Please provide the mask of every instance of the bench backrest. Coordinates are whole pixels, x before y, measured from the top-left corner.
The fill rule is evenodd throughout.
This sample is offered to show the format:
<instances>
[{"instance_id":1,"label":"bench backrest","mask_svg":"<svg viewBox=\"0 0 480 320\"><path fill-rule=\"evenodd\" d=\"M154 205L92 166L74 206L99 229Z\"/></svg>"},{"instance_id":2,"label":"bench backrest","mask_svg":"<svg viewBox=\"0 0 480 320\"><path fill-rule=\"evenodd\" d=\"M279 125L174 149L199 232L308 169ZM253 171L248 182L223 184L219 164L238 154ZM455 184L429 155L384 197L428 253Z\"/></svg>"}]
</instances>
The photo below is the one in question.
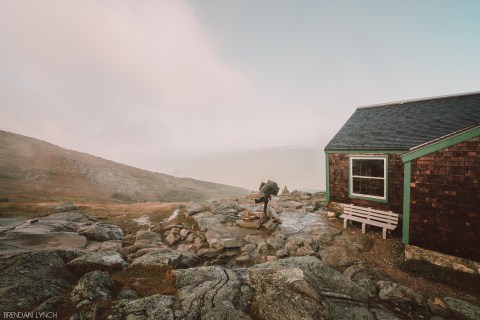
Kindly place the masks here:
<instances>
[{"instance_id":1,"label":"bench backrest","mask_svg":"<svg viewBox=\"0 0 480 320\"><path fill-rule=\"evenodd\" d=\"M359 207L352 204L344 205L344 213L352 216L370 220L389 224L393 225L397 225L398 221L399 215L390 211L377 210L370 208Z\"/></svg>"}]
</instances>

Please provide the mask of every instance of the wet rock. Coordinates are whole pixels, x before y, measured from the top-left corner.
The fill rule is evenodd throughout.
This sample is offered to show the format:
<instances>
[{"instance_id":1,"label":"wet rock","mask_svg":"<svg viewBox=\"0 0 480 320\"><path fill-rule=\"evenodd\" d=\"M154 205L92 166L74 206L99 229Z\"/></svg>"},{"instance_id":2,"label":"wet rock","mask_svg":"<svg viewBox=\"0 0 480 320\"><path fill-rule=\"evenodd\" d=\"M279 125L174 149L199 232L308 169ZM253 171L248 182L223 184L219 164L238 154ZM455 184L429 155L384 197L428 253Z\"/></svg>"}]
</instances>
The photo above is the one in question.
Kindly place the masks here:
<instances>
[{"instance_id":1,"label":"wet rock","mask_svg":"<svg viewBox=\"0 0 480 320\"><path fill-rule=\"evenodd\" d=\"M106 229L97 225L92 225L81 228L78 232L79 234L86 237L86 238L90 240L101 241L111 240Z\"/></svg>"},{"instance_id":2,"label":"wet rock","mask_svg":"<svg viewBox=\"0 0 480 320\"><path fill-rule=\"evenodd\" d=\"M189 235L191 231L187 229L184 228L180 230L179 235L181 239L182 240L186 239L188 235Z\"/></svg>"},{"instance_id":3,"label":"wet rock","mask_svg":"<svg viewBox=\"0 0 480 320\"><path fill-rule=\"evenodd\" d=\"M448 306L442 298L436 297L430 297L427 302L427 304L430 310L435 314L443 316L448 318L451 317L451 312Z\"/></svg>"},{"instance_id":4,"label":"wet rock","mask_svg":"<svg viewBox=\"0 0 480 320\"><path fill-rule=\"evenodd\" d=\"M445 297L444 300L454 316L459 319L464 320L473 320L480 319L480 307L467 302L466 301L450 297Z\"/></svg>"},{"instance_id":5,"label":"wet rock","mask_svg":"<svg viewBox=\"0 0 480 320\"><path fill-rule=\"evenodd\" d=\"M280 258L288 257L289 254L287 250L285 249L281 249L276 251L276 256Z\"/></svg>"},{"instance_id":6,"label":"wet rock","mask_svg":"<svg viewBox=\"0 0 480 320\"><path fill-rule=\"evenodd\" d=\"M229 319L229 315L234 317L231 319L249 319L250 317L238 305L241 283L239 278L234 271L215 266L208 266L174 271L176 282L178 302L178 307L175 311L175 318L182 319L218 319Z\"/></svg>"},{"instance_id":7,"label":"wet rock","mask_svg":"<svg viewBox=\"0 0 480 320\"><path fill-rule=\"evenodd\" d=\"M118 252L110 251L100 251L96 252L91 252L76 258L68 263L67 265L72 269L78 274L84 274L90 271L97 270L107 271L110 270L118 270L128 265L127 261L122 258Z\"/></svg>"},{"instance_id":8,"label":"wet rock","mask_svg":"<svg viewBox=\"0 0 480 320\"><path fill-rule=\"evenodd\" d=\"M258 220L249 221L245 221L241 219L237 219L236 222L237 226L244 228L255 229L259 229L261 226L261 222L258 218Z\"/></svg>"},{"instance_id":9,"label":"wet rock","mask_svg":"<svg viewBox=\"0 0 480 320\"><path fill-rule=\"evenodd\" d=\"M171 233L165 238L165 240L170 246L176 244L180 239L180 237L175 235Z\"/></svg>"},{"instance_id":10,"label":"wet rock","mask_svg":"<svg viewBox=\"0 0 480 320\"><path fill-rule=\"evenodd\" d=\"M187 207L187 214L191 216L201 212L207 211L209 209L205 204L201 203L195 203Z\"/></svg>"},{"instance_id":11,"label":"wet rock","mask_svg":"<svg viewBox=\"0 0 480 320\"><path fill-rule=\"evenodd\" d=\"M85 274L78 282L71 294L71 298L73 302L78 303L77 308L83 305L89 304L97 300L107 300L111 298L111 288L113 284L113 281L107 272L106 272L96 270Z\"/></svg>"},{"instance_id":12,"label":"wet rock","mask_svg":"<svg viewBox=\"0 0 480 320\"><path fill-rule=\"evenodd\" d=\"M358 252L348 247L340 246L329 246L319 252L319 255L324 262L328 265L335 268L342 267L348 267L352 265L360 262L361 261L357 258Z\"/></svg>"},{"instance_id":13,"label":"wet rock","mask_svg":"<svg viewBox=\"0 0 480 320\"><path fill-rule=\"evenodd\" d=\"M346 278L340 273L329 267L314 257L297 257L284 259L253 266L248 271L249 279L255 291L254 300L258 309L259 318L268 319L331 319L332 310L326 298L342 298L365 303L366 293L363 288Z\"/></svg>"},{"instance_id":14,"label":"wet rock","mask_svg":"<svg viewBox=\"0 0 480 320\"><path fill-rule=\"evenodd\" d=\"M140 257L135 259L132 263L130 267L164 267L168 266L174 268L186 268L194 266L197 262L197 258L195 256L183 254L179 252L172 250L168 248L160 248L160 249L150 252Z\"/></svg>"},{"instance_id":15,"label":"wet rock","mask_svg":"<svg viewBox=\"0 0 480 320\"><path fill-rule=\"evenodd\" d=\"M377 281L377 285L379 289L378 297L379 295L380 300L388 301L394 304L411 303L421 306L426 306L426 302L422 296L411 289L390 281L382 281Z\"/></svg>"},{"instance_id":16,"label":"wet rock","mask_svg":"<svg viewBox=\"0 0 480 320\"><path fill-rule=\"evenodd\" d=\"M109 240L101 243L99 249L97 250L104 251L114 251L118 252L121 250L122 246L122 242L119 240Z\"/></svg>"},{"instance_id":17,"label":"wet rock","mask_svg":"<svg viewBox=\"0 0 480 320\"><path fill-rule=\"evenodd\" d=\"M58 296L67 288L75 283L75 277L66 266L62 252L58 250L56 251L46 251L22 254L10 257L4 256L0 258L0 264L2 267L0 274L0 310L7 311L31 310L35 306L44 302L50 298Z\"/></svg>"},{"instance_id":18,"label":"wet rock","mask_svg":"<svg viewBox=\"0 0 480 320\"><path fill-rule=\"evenodd\" d=\"M233 238L222 238L224 239L219 239L218 241L221 248L241 248L243 244L243 242L241 239Z\"/></svg>"},{"instance_id":19,"label":"wet rock","mask_svg":"<svg viewBox=\"0 0 480 320\"><path fill-rule=\"evenodd\" d=\"M136 241L142 241L142 240L150 242L155 244L162 243L160 235L154 232L150 231L147 231L141 230L136 232Z\"/></svg>"},{"instance_id":20,"label":"wet rock","mask_svg":"<svg viewBox=\"0 0 480 320\"><path fill-rule=\"evenodd\" d=\"M308 256L315 255L315 252L311 249L305 247L301 247L297 249L295 253L296 256Z\"/></svg>"},{"instance_id":21,"label":"wet rock","mask_svg":"<svg viewBox=\"0 0 480 320\"><path fill-rule=\"evenodd\" d=\"M137 292L131 289L123 289L119 292L118 297L118 299L135 299L139 298Z\"/></svg>"},{"instance_id":22,"label":"wet rock","mask_svg":"<svg viewBox=\"0 0 480 320\"><path fill-rule=\"evenodd\" d=\"M274 250L278 250L284 247L285 245L285 240L275 237L273 238L268 238L267 240L267 244Z\"/></svg>"},{"instance_id":23,"label":"wet rock","mask_svg":"<svg viewBox=\"0 0 480 320\"><path fill-rule=\"evenodd\" d=\"M121 320L125 319L132 320L157 319L162 320L175 320L173 307L175 298L172 296L168 296L156 294L154 295L138 299L131 300L125 299L114 302L112 306L112 313L108 318L112 320Z\"/></svg>"},{"instance_id":24,"label":"wet rock","mask_svg":"<svg viewBox=\"0 0 480 320\"><path fill-rule=\"evenodd\" d=\"M210 211L215 214L228 215L234 215L234 216L238 214L238 211L232 204L228 203L224 203L215 201L210 204Z\"/></svg>"}]
</instances>

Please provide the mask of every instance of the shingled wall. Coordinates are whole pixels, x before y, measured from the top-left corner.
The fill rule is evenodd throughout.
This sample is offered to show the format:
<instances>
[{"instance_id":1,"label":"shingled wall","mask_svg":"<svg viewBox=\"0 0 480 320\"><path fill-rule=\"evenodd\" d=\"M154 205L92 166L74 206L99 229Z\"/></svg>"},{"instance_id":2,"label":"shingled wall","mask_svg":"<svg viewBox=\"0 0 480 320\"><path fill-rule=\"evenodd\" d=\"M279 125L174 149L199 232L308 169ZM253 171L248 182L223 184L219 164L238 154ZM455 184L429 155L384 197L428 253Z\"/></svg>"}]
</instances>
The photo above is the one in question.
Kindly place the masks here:
<instances>
[{"instance_id":1,"label":"shingled wall","mask_svg":"<svg viewBox=\"0 0 480 320\"><path fill-rule=\"evenodd\" d=\"M480 262L480 137L477 137L412 161L410 220L410 244L432 250Z\"/></svg>"},{"instance_id":2,"label":"shingled wall","mask_svg":"<svg viewBox=\"0 0 480 320\"><path fill-rule=\"evenodd\" d=\"M390 211L401 214L403 210L403 163L399 154L388 154L388 203L361 199L349 198L349 191L348 173L349 169L349 154L338 153L327 154L329 161L329 181L330 201L347 204L352 204L364 207L369 207L380 210ZM384 156L386 154L374 154Z\"/></svg>"}]
</instances>

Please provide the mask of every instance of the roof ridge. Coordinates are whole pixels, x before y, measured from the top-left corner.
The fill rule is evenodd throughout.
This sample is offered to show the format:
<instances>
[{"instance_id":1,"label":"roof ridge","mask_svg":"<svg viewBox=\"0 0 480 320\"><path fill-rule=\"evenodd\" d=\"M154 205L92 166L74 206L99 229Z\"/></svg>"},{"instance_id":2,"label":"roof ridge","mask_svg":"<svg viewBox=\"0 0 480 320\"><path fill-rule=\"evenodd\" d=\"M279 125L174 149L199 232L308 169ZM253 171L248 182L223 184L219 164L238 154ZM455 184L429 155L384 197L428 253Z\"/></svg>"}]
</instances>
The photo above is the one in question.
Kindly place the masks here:
<instances>
[{"instance_id":1,"label":"roof ridge","mask_svg":"<svg viewBox=\"0 0 480 320\"><path fill-rule=\"evenodd\" d=\"M357 107L357 111L359 109L363 109L381 107L389 106L397 104L401 104L420 101L424 101L441 99L448 98L459 97L473 95L479 95L480 91L476 91L474 92L470 92L458 94L443 95L441 96L435 96L423 98L413 99L394 101L385 103L366 105L361 106Z\"/></svg>"}]
</instances>

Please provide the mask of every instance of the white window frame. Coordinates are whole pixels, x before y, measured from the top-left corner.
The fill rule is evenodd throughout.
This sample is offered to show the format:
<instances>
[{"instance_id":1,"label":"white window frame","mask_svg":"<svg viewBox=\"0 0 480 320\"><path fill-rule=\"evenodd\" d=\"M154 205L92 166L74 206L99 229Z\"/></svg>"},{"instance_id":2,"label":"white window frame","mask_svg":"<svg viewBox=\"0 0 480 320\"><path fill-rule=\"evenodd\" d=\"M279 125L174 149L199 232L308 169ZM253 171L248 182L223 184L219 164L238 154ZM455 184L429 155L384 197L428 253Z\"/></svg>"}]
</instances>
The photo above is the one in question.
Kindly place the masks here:
<instances>
[{"instance_id":1,"label":"white window frame","mask_svg":"<svg viewBox=\"0 0 480 320\"><path fill-rule=\"evenodd\" d=\"M387 186L388 160L387 156L349 156L349 193L351 197L355 197L369 199L382 200L386 201L388 192ZM353 160L384 160L384 173L383 178L378 177L374 177L353 175ZM384 195L383 197L365 194L353 193L353 178L364 178L384 180Z\"/></svg>"}]
</instances>

